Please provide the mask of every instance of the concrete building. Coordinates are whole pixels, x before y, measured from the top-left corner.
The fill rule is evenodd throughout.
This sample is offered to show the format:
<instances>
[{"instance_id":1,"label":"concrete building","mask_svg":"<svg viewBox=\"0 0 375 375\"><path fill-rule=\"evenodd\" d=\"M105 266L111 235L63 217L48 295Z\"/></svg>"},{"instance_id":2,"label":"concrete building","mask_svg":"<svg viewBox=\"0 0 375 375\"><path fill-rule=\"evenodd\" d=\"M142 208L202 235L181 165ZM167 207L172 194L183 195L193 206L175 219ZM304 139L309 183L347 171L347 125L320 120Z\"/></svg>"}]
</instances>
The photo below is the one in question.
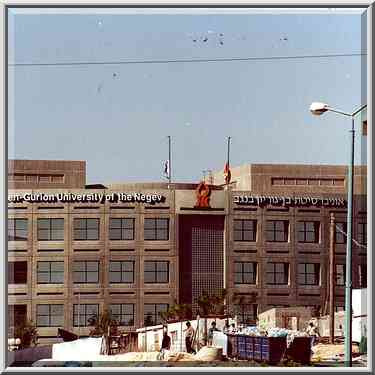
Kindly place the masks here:
<instances>
[{"instance_id":1,"label":"concrete building","mask_svg":"<svg viewBox=\"0 0 375 375\"><path fill-rule=\"evenodd\" d=\"M232 169L232 184L223 187L222 172L213 174L213 185L150 183L86 185L85 162L16 160L9 162L8 225L8 266L10 326L26 317L37 323L41 342L55 341L58 326L83 336L89 333L88 321L92 315L109 308L124 330L130 330L160 322L159 312L165 310L176 301L190 304L197 310L196 298L204 292L217 293L224 287L228 290L228 310L237 314L239 321L254 322L258 313L272 307L303 306L324 306L328 280L329 218L332 211L336 221L336 307L340 310L344 305L346 206L346 166L280 165L247 165ZM367 211L366 206L366 167L356 167L353 239L353 287L366 287L366 264Z\"/></svg>"}]
</instances>

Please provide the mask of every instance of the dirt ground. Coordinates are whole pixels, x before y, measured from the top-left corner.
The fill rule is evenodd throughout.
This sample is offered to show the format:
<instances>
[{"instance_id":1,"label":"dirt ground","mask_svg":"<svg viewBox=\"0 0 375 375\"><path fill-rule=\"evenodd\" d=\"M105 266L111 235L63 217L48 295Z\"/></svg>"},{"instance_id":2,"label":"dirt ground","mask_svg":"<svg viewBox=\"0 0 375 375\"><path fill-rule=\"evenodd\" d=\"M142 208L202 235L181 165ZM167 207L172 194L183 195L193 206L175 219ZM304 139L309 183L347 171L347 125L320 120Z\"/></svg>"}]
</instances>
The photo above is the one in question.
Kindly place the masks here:
<instances>
[{"instance_id":1,"label":"dirt ground","mask_svg":"<svg viewBox=\"0 0 375 375\"><path fill-rule=\"evenodd\" d=\"M312 361L321 361L328 360L336 358L342 358L344 355L344 344L318 344L313 347L313 352ZM359 349L358 345L354 344L352 348L353 357L359 354Z\"/></svg>"}]
</instances>

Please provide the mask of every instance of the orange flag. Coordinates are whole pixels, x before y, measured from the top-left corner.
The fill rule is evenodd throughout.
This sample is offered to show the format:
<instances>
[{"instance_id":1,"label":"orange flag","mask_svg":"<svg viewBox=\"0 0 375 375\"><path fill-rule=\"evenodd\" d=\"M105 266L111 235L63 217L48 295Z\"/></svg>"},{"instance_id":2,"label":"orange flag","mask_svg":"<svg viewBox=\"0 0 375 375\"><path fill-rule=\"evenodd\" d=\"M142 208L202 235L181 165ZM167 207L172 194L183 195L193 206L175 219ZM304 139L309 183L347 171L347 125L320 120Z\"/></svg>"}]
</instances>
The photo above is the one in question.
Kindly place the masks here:
<instances>
[{"instance_id":1,"label":"orange flag","mask_svg":"<svg viewBox=\"0 0 375 375\"><path fill-rule=\"evenodd\" d=\"M229 166L229 165L228 161L225 165L224 170L224 179L226 184L229 184L231 179L231 174Z\"/></svg>"},{"instance_id":2,"label":"orange flag","mask_svg":"<svg viewBox=\"0 0 375 375\"><path fill-rule=\"evenodd\" d=\"M363 136L367 136L367 120L366 120L362 122L362 134Z\"/></svg>"}]
</instances>

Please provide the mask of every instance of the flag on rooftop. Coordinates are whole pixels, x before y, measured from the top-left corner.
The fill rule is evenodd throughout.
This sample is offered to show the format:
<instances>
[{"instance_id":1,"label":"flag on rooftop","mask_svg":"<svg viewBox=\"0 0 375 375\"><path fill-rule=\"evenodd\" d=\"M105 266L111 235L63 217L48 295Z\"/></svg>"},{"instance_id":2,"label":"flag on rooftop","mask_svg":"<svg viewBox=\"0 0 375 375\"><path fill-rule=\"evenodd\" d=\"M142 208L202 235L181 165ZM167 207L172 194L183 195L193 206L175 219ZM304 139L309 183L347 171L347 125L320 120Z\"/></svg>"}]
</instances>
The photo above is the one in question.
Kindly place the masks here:
<instances>
[{"instance_id":1,"label":"flag on rooftop","mask_svg":"<svg viewBox=\"0 0 375 375\"><path fill-rule=\"evenodd\" d=\"M362 122L362 134L363 136L367 136L367 120L366 120Z\"/></svg>"},{"instance_id":2,"label":"flag on rooftop","mask_svg":"<svg viewBox=\"0 0 375 375\"><path fill-rule=\"evenodd\" d=\"M229 163L227 161L224 168L224 179L226 184L229 184L231 180L231 172L229 167Z\"/></svg>"},{"instance_id":3,"label":"flag on rooftop","mask_svg":"<svg viewBox=\"0 0 375 375\"><path fill-rule=\"evenodd\" d=\"M164 167L163 172L165 177L168 178L170 177L169 161L170 160L166 160L164 163Z\"/></svg>"}]
</instances>

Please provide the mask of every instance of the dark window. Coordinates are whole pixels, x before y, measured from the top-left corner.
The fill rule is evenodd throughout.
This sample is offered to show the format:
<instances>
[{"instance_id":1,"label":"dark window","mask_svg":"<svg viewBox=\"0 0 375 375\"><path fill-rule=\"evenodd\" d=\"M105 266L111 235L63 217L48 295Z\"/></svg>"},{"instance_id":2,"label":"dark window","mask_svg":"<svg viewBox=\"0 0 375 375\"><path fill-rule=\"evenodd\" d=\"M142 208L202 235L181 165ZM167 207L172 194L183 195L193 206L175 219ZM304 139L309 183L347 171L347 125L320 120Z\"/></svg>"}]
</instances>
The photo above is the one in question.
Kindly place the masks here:
<instances>
[{"instance_id":1,"label":"dark window","mask_svg":"<svg viewBox=\"0 0 375 375\"><path fill-rule=\"evenodd\" d=\"M117 323L121 326L133 326L134 324L134 304L111 304L110 306L112 318L117 321Z\"/></svg>"},{"instance_id":2,"label":"dark window","mask_svg":"<svg viewBox=\"0 0 375 375\"><path fill-rule=\"evenodd\" d=\"M367 245L367 223L358 223L358 242L363 245Z\"/></svg>"},{"instance_id":3,"label":"dark window","mask_svg":"<svg viewBox=\"0 0 375 375\"><path fill-rule=\"evenodd\" d=\"M147 240L169 240L169 219L159 218L146 218L144 222L144 239Z\"/></svg>"},{"instance_id":4,"label":"dark window","mask_svg":"<svg viewBox=\"0 0 375 375\"><path fill-rule=\"evenodd\" d=\"M234 232L234 241L256 241L256 229L257 221L255 220L234 220L233 224Z\"/></svg>"},{"instance_id":5,"label":"dark window","mask_svg":"<svg viewBox=\"0 0 375 375\"><path fill-rule=\"evenodd\" d=\"M99 281L99 261L76 261L74 262L73 277L74 283L98 283Z\"/></svg>"},{"instance_id":6,"label":"dark window","mask_svg":"<svg viewBox=\"0 0 375 375\"><path fill-rule=\"evenodd\" d=\"M37 283L40 284L48 283L55 284L60 284L64 283L64 262L62 261L53 262L47 261L42 261L37 263Z\"/></svg>"},{"instance_id":7,"label":"dark window","mask_svg":"<svg viewBox=\"0 0 375 375\"><path fill-rule=\"evenodd\" d=\"M267 267L266 276L267 284L274 285L287 285L289 280L289 264L287 263L267 263Z\"/></svg>"},{"instance_id":8,"label":"dark window","mask_svg":"<svg viewBox=\"0 0 375 375\"><path fill-rule=\"evenodd\" d=\"M319 241L319 236L320 222L314 221L300 221L302 222L298 222L298 242L307 243L318 243Z\"/></svg>"},{"instance_id":9,"label":"dark window","mask_svg":"<svg viewBox=\"0 0 375 375\"><path fill-rule=\"evenodd\" d=\"M54 241L64 240L64 218L47 218L45 219L38 219L38 241Z\"/></svg>"},{"instance_id":10,"label":"dark window","mask_svg":"<svg viewBox=\"0 0 375 375\"><path fill-rule=\"evenodd\" d=\"M365 264L360 264L359 267L359 286L362 288L366 288L367 286L367 265Z\"/></svg>"},{"instance_id":11,"label":"dark window","mask_svg":"<svg viewBox=\"0 0 375 375\"><path fill-rule=\"evenodd\" d=\"M11 284L26 284L27 282L27 261L17 261L15 262L8 262L8 283Z\"/></svg>"},{"instance_id":12,"label":"dark window","mask_svg":"<svg viewBox=\"0 0 375 375\"><path fill-rule=\"evenodd\" d=\"M135 220L132 218L112 218L110 219L109 228L109 236L110 240L134 240L134 226Z\"/></svg>"},{"instance_id":13,"label":"dark window","mask_svg":"<svg viewBox=\"0 0 375 375\"><path fill-rule=\"evenodd\" d=\"M145 261L144 264L144 282L147 283L168 283L169 281L169 262L167 261Z\"/></svg>"},{"instance_id":14,"label":"dark window","mask_svg":"<svg viewBox=\"0 0 375 375\"><path fill-rule=\"evenodd\" d=\"M8 305L9 326L12 327L22 325L26 323L27 317L27 305Z\"/></svg>"},{"instance_id":15,"label":"dark window","mask_svg":"<svg viewBox=\"0 0 375 375\"><path fill-rule=\"evenodd\" d=\"M341 264L336 264L336 285L341 286L345 285L346 276L345 272L346 268L345 265Z\"/></svg>"},{"instance_id":16,"label":"dark window","mask_svg":"<svg viewBox=\"0 0 375 375\"><path fill-rule=\"evenodd\" d=\"M256 284L256 278L257 264L253 262L236 262L234 263L235 269L235 284Z\"/></svg>"},{"instance_id":17,"label":"dark window","mask_svg":"<svg viewBox=\"0 0 375 375\"><path fill-rule=\"evenodd\" d=\"M280 220L268 220L266 224L266 241L273 242L288 242L289 223L288 221Z\"/></svg>"},{"instance_id":18,"label":"dark window","mask_svg":"<svg viewBox=\"0 0 375 375\"><path fill-rule=\"evenodd\" d=\"M26 219L8 219L8 241L26 241L28 237L28 220Z\"/></svg>"},{"instance_id":19,"label":"dark window","mask_svg":"<svg viewBox=\"0 0 375 375\"><path fill-rule=\"evenodd\" d=\"M336 244L345 244L346 242L346 238L347 226L346 222L338 222L336 223L335 240Z\"/></svg>"},{"instance_id":20,"label":"dark window","mask_svg":"<svg viewBox=\"0 0 375 375\"><path fill-rule=\"evenodd\" d=\"M258 306L255 304L243 304L241 305L235 305L235 310L238 320L239 324L252 325L256 324L256 320L258 316Z\"/></svg>"},{"instance_id":21,"label":"dark window","mask_svg":"<svg viewBox=\"0 0 375 375\"><path fill-rule=\"evenodd\" d=\"M37 321L37 327L64 327L64 305L60 304L38 304L36 309Z\"/></svg>"},{"instance_id":22,"label":"dark window","mask_svg":"<svg viewBox=\"0 0 375 375\"><path fill-rule=\"evenodd\" d=\"M109 275L110 283L134 283L134 261L110 261L110 266Z\"/></svg>"},{"instance_id":23,"label":"dark window","mask_svg":"<svg viewBox=\"0 0 375 375\"><path fill-rule=\"evenodd\" d=\"M298 264L298 275L299 285L319 285L320 281L320 264L312 263L302 263Z\"/></svg>"},{"instance_id":24,"label":"dark window","mask_svg":"<svg viewBox=\"0 0 375 375\"><path fill-rule=\"evenodd\" d=\"M81 218L79 219L74 219L74 240L99 240L99 236L100 220L95 218Z\"/></svg>"},{"instance_id":25,"label":"dark window","mask_svg":"<svg viewBox=\"0 0 375 375\"><path fill-rule=\"evenodd\" d=\"M94 321L98 318L99 314L99 305L97 304L74 304L73 307L73 323L74 327L83 326L83 327L92 325Z\"/></svg>"},{"instance_id":26,"label":"dark window","mask_svg":"<svg viewBox=\"0 0 375 375\"><path fill-rule=\"evenodd\" d=\"M162 319L160 315L161 312L165 312L168 310L169 306L168 304L145 304L144 307L144 322L145 326L150 326L160 324L162 323Z\"/></svg>"}]
</instances>

